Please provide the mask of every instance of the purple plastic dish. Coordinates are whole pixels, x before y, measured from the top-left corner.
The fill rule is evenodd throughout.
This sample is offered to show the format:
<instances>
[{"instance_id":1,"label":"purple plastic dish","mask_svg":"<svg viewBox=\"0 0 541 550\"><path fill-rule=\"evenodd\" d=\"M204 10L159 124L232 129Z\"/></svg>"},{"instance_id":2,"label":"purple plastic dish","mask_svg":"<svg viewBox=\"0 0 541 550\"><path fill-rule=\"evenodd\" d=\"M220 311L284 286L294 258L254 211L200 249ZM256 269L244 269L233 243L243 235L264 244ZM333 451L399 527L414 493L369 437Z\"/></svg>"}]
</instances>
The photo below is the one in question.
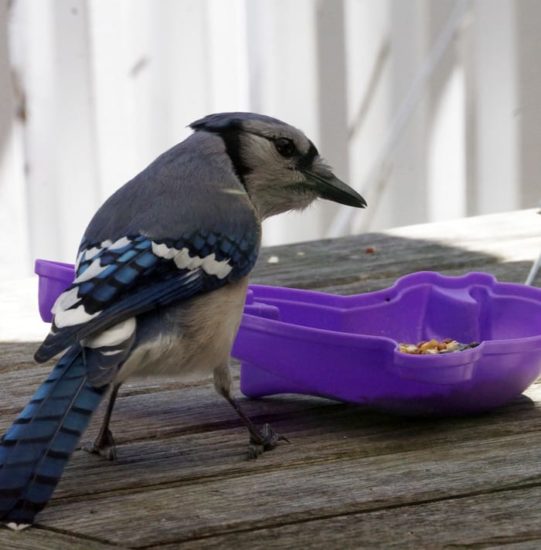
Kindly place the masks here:
<instances>
[{"instance_id":1,"label":"purple plastic dish","mask_svg":"<svg viewBox=\"0 0 541 550\"><path fill-rule=\"evenodd\" d=\"M364 405L384 411L410 415L418 414L451 415L481 412L502 405L522 393L541 373L541 289L508 283L498 283L493 276L483 273L472 273L459 277L448 277L432 272L419 272L401 278L389 289L352 296L339 296L316 292L258 285L250 286L242 322L232 353L241 361L241 390L246 396L255 397L286 393L314 395ZM464 343L481 342L477 347L459 352L436 355L410 355L398 351L398 342L415 342L432 338L439 339L452 338ZM64 279L63 290L73 279L73 267L38 259L35 269L41 278ZM51 320L42 311L49 311L61 285L53 286L40 280L40 312L45 320Z\"/></svg>"},{"instance_id":2,"label":"purple plastic dish","mask_svg":"<svg viewBox=\"0 0 541 550\"><path fill-rule=\"evenodd\" d=\"M70 285L74 278L74 265L66 263L50 261L39 259L35 261L35 272L38 276L38 303L40 316L44 322L52 322L52 315L51 310L58 296Z\"/></svg>"}]
</instances>

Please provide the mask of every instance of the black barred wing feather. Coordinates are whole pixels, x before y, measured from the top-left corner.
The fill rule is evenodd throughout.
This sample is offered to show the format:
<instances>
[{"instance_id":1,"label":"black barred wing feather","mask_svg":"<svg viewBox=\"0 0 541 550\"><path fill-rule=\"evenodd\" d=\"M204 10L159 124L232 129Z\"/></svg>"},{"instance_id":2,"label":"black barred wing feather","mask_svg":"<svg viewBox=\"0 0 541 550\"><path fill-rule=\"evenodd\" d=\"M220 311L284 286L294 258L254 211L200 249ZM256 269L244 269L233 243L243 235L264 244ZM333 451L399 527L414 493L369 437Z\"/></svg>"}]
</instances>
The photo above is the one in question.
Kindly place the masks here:
<instances>
[{"instance_id":1,"label":"black barred wing feather","mask_svg":"<svg viewBox=\"0 0 541 550\"><path fill-rule=\"evenodd\" d=\"M79 347L75 346L65 354L0 441L0 518L14 529L20 529L32 523L34 517L48 502L68 461L89 421L92 414L101 401L107 387L97 388L88 383L84 360Z\"/></svg>"},{"instance_id":2,"label":"black barred wing feather","mask_svg":"<svg viewBox=\"0 0 541 550\"><path fill-rule=\"evenodd\" d=\"M156 308L184 300L201 293L210 291L247 275L255 263L258 253L259 237L257 233L234 237L213 232L197 231L175 240L155 240L143 235L124 236L114 242L84 243L81 247L74 282L57 300L53 309L54 318L51 332L37 351L34 358L39 362L46 361L75 342L98 333L129 318Z\"/></svg>"}]
</instances>

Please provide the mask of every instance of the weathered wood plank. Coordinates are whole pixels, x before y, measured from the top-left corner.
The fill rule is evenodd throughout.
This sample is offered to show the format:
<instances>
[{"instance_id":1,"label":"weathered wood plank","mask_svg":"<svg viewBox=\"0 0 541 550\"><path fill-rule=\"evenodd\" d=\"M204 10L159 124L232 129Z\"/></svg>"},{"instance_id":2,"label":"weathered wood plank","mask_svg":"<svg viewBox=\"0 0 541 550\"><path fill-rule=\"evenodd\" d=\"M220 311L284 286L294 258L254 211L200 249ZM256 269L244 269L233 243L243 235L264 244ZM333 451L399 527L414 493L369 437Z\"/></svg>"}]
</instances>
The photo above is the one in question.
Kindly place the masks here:
<instances>
[{"instance_id":1,"label":"weathered wood plank","mask_svg":"<svg viewBox=\"0 0 541 550\"><path fill-rule=\"evenodd\" d=\"M77 515L73 514L73 503L61 500L54 502L41 515L40 524L86 536L96 536L104 532L110 533L108 540L134 546L180 541L234 530L258 528L285 522L296 522L331 515L340 515L418 502L490 492L498 489L522 487L541 484L541 448L529 433L482 441L454 442L449 445L431 448L427 439L425 448L373 457L329 460L322 464L310 464L220 479L202 480L146 490L131 490L125 493L86 499L76 503ZM119 521L119 512L130 520Z\"/></svg>"},{"instance_id":2,"label":"weathered wood plank","mask_svg":"<svg viewBox=\"0 0 541 550\"><path fill-rule=\"evenodd\" d=\"M2 528L0 531L0 547L3 550L108 550L115 549L119 550L127 547L117 544L111 544L86 538L77 537L72 535L46 529L38 528L28 529L21 532L16 532Z\"/></svg>"},{"instance_id":3,"label":"weathered wood plank","mask_svg":"<svg viewBox=\"0 0 541 550\"><path fill-rule=\"evenodd\" d=\"M132 384L120 395L112 424L119 447L119 463L112 466L84 453L76 454L57 493L57 497L67 494L76 495L103 490L176 481L183 478L227 475L229 469L238 473L238 469L257 468L261 460L248 467L244 462L246 436L236 416L224 400L217 396L210 384L160 391L159 382ZM390 416L375 414L361 408L335 404L323 399L295 396L244 402L244 408L259 423L269 421L297 443L291 447L272 456L284 457L285 463L293 459L297 448L303 457L313 455L321 459L352 452L346 448L332 446L328 449L316 441L313 447L301 445L305 439L314 443L313 435L327 437L338 429L345 443L350 438L369 437L373 432L382 434L395 444L400 435L422 426L421 434L436 427L440 432L458 430L461 425L476 437L494 435L505 426L505 434L518 433L538 427L530 422L537 413L535 404L520 399L498 412L483 417L442 421L407 421ZM8 407L1 406L0 429L5 429L29 398L28 380L15 373L3 372L0 376L0 386L5 396L12 395ZM527 393L535 402L541 399L541 386L536 385ZM89 440L95 435L101 417L99 413L84 440ZM381 451L362 444L360 456ZM463 438L465 433L451 434L443 438ZM156 468L148 468L149 464L156 464Z\"/></svg>"},{"instance_id":4,"label":"weathered wood plank","mask_svg":"<svg viewBox=\"0 0 541 550\"><path fill-rule=\"evenodd\" d=\"M302 288L310 288L341 293L364 292L381 288L392 284L398 276L417 271L428 270L453 275L463 274L472 271L483 271L493 273L504 281L524 282L532 260L508 260L503 264L500 256L445 246L438 243L381 235L377 239L375 235L369 240L348 238L349 242L340 242L341 250L329 242L327 251L323 246L325 241L308 249L306 245L291 245L305 254L299 257L290 249L283 250L275 249L265 250L253 274L252 282ZM522 240L506 242L502 251L510 254L513 249L521 246ZM536 240L530 247L532 255L541 248ZM279 264L267 262L273 255L280 259ZM365 248L372 245L377 252L366 254ZM314 273L309 278L305 275L309 272Z\"/></svg>"},{"instance_id":5,"label":"weathered wood plank","mask_svg":"<svg viewBox=\"0 0 541 550\"><path fill-rule=\"evenodd\" d=\"M278 410L275 417L282 420L274 425L292 438L293 444L286 446L258 461L246 463L243 459L245 436L241 428L224 431L229 426L214 426L214 430L193 436L170 437L179 423L181 432L187 419L195 425L198 420L215 420L231 413L224 402L222 408L200 406L203 393L213 394L212 388L197 388L198 394L191 399L178 403L175 391L168 397L152 395L133 395L125 398L133 401L131 405L120 409L120 424L126 423L127 428L139 414L139 421L130 425L135 434L126 437L126 441L136 440L135 444L120 445L120 463L110 464L80 453L68 468L59 496L69 495L73 510L80 510L73 501L74 496L134 488L152 485L214 477L238 476L271 468L275 470L293 465L331 461L336 459L380 455L425 447L428 440L432 446L470 439L478 442L484 439L514 433L536 432L539 427L537 420L539 413L535 404L540 402L540 385L535 385L528 393L534 402L520 400L492 414L473 418L424 421L411 421L380 415L375 415L356 407L332 404L324 400L287 397L285 403L292 400L303 406L291 420L284 420L281 399L247 402L248 407L256 409L262 405ZM162 423L166 433L156 433L151 441L138 441L142 437L147 438L150 432L141 425L141 418L154 423L159 427L163 406L167 415L180 409L178 417ZM158 398L157 409L149 413L151 406L146 398ZM202 423L198 429L206 430Z\"/></svg>"},{"instance_id":6,"label":"weathered wood plank","mask_svg":"<svg viewBox=\"0 0 541 550\"><path fill-rule=\"evenodd\" d=\"M303 288L313 288L345 294L370 291L388 286L399 276L419 270L432 270L454 275L462 274L469 271L487 271L506 281L523 282L534 259L538 256L541 249L541 218L535 209L522 211L468 218L460 220L400 228L383 233L372 233L335 240L325 240L264 249L251 278L256 282ZM366 253L369 247L375 249L374 253ZM268 263L271 257L278 263Z\"/></svg>"},{"instance_id":7,"label":"weathered wood plank","mask_svg":"<svg viewBox=\"0 0 541 550\"><path fill-rule=\"evenodd\" d=\"M199 384L185 385L169 380L162 382L154 380L147 383L127 384L121 389L112 422L113 429L117 427L119 442L132 438L139 439L147 437L150 432L154 437L167 436L184 432L197 431L194 426L222 424L226 427L239 425L238 417L224 399L217 394L209 380L203 380ZM9 372L0 374L0 430L9 426L14 417L27 402L39 384L45 377L47 370L40 367L29 369L24 374ZM280 415L290 415L309 406L320 406L331 401L307 397L295 397L285 398L278 397L269 399L246 401L246 411L252 414L261 416L264 421L267 415L277 412L276 405L280 405ZM101 411L97 412L92 428L97 428L101 418Z\"/></svg>"},{"instance_id":8,"label":"weathered wood plank","mask_svg":"<svg viewBox=\"0 0 541 550\"><path fill-rule=\"evenodd\" d=\"M257 550L287 548L325 549L332 548L354 549L367 548L428 548L432 549L449 548L504 548L537 549L541 547L541 512L538 505L541 500L541 486L531 488L497 492L461 498L444 499L439 501L400 506L396 508L337 516L297 523L288 523L286 518L283 524L270 528L241 531L225 535L200 539L180 544L159 545L165 550L205 548L209 550L228 548Z\"/></svg>"},{"instance_id":9,"label":"weathered wood plank","mask_svg":"<svg viewBox=\"0 0 541 550\"><path fill-rule=\"evenodd\" d=\"M507 435L530 433L536 439L541 429L539 422L540 409L524 401L518 400L512 405L495 413L481 417L432 420L408 420L363 411L351 406L326 404L310 406L303 410L298 410L291 419L282 414L279 401L273 405L279 409L275 415L266 417L279 432L288 435L291 445L282 445L274 452L257 461L246 461L247 434L240 424L233 428L221 424L204 432L202 423L199 432L148 439L149 431L145 431L146 439L142 440L140 432L118 447L119 458L116 463L107 462L81 452L75 454L55 495L55 500L67 497L71 499L128 489L170 484L190 483L196 480L213 479L255 474L259 472L346 459L372 457L424 449L429 441L432 448L468 441L482 442ZM541 387L534 394L541 399ZM256 421L261 423L261 417L254 415Z\"/></svg>"},{"instance_id":10,"label":"weathered wood plank","mask_svg":"<svg viewBox=\"0 0 541 550\"><path fill-rule=\"evenodd\" d=\"M119 444L119 462L111 464L77 451L50 506L40 517L41 525L60 531L32 530L0 537L15 548L92 548L101 541L125 547L190 543L191 547L309 547L319 539L329 546L356 547L356 539L372 547L379 539L385 547L400 543L433 547L464 543L484 547L515 543L534 548L541 536L532 526L539 520L534 503L541 485L541 455L537 443L541 425L541 383L532 386L524 397L490 414L460 419L407 420L315 398L292 396L244 402L246 411L258 422L269 422L293 441L255 461L245 461L246 434L233 413L205 380L188 387L171 380L150 380L127 385L120 395L112 426ZM254 282L319 289L347 294L389 287L399 276L416 270L431 269L456 275L473 270L489 271L502 280L522 282L541 247L541 218L532 210L339 239L264 249L254 275ZM35 343L1 343L0 348L0 431L7 427L51 367L32 364ZM456 539L460 502L477 511L483 528L475 532L472 518L471 539ZM516 498L515 508L529 507L524 520L505 503ZM484 514L485 500L494 502L494 514ZM37 533L47 533L44 544L36 547ZM100 418L99 413L86 438L93 436ZM446 505L450 505L450 523L444 523ZM22 309L27 308L25 293L19 293ZM418 531L408 538L408 526L418 526ZM272 255L278 257L278 263L267 262ZM274 537L285 529L284 539ZM498 531L497 517L504 518Z\"/></svg>"},{"instance_id":11,"label":"weathered wood plank","mask_svg":"<svg viewBox=\"0 0 541 550\"><path fill-rule=\"evenodd\" d=\"M39 344L30 342L0 342L0 346L2 351L0 355L0 374L13 371L19 368L29 368L32 366L36 366L33 359L33 354ZM47 369L51 369L51 364L47 363Z\"/></svg>"}]
</instances>

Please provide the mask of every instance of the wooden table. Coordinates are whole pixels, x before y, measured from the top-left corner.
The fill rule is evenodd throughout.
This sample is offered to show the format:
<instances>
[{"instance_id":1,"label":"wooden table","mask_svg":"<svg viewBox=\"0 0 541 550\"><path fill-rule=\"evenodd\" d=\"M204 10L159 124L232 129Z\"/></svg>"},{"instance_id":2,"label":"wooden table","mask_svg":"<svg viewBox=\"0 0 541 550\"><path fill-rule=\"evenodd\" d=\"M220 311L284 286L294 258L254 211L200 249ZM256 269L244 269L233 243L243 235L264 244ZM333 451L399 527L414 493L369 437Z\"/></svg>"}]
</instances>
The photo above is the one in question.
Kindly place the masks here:
<instances>
[{"instance_id":1,"label":"wooden table","mask_svg":"<svg viewBox=\"0 0 541 550\"><path fill-rule=\"evenodd\" d=\"M187 387L171 381L125 385L120 395L112 425L118 444L118 462L111 463L77 450L50 505L41 514L36 528L17 533L0 530L0 548L50 549L155 548L391 548L488 547L541 548L541 385L535 384L508 406L482 416L434 420L398 418L322 399L298 396L283 396L256 401L243 400L246 409L257 423L269 422L292 441L253 461L246 460L246 432L226 403L215 394L209 380ZM454 275L476 270L494 273L500 280L522 282L541 248L541 218L533 209L338 239L264 249L253 277L254 282L325 290L345 294L375 290L389 285L399 276L416 270L434 270ZM51 366L35 366L31 358L36 343L22 341L0 343L0 429L5 430ZM2 286L0 304L14 303L13 296L20 296L9 326L28 315L37 316L29 303L36 298L27 291L17 293L17 285ZM99 421L97 417L86 440L91 438ZM23 325L18 340L25 340Z\"/></svg>"}]
</instances>

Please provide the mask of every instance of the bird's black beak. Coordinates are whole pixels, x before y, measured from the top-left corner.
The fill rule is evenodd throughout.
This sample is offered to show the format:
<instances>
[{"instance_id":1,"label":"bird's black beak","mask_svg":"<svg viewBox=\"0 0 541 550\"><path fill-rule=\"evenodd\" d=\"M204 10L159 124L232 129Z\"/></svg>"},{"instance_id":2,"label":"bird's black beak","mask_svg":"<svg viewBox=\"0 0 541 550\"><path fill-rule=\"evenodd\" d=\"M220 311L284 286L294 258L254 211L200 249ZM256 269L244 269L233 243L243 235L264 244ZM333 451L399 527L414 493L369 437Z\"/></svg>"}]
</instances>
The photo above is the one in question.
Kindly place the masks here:
<instances>
[{"instance_id":1,"label":"bird's black beak","mask_svg":"<svg viewBox=\"0 0 541 550\"><path fill-rule=\"evenodd\" d=\"M342 204L354 207L364 208L367 204L364 198L356 191L336 177L330 171L323 173L308 170L304 172L309 184L314 188L316 192L321 198Z\"/></svg>"}]
</instances>

